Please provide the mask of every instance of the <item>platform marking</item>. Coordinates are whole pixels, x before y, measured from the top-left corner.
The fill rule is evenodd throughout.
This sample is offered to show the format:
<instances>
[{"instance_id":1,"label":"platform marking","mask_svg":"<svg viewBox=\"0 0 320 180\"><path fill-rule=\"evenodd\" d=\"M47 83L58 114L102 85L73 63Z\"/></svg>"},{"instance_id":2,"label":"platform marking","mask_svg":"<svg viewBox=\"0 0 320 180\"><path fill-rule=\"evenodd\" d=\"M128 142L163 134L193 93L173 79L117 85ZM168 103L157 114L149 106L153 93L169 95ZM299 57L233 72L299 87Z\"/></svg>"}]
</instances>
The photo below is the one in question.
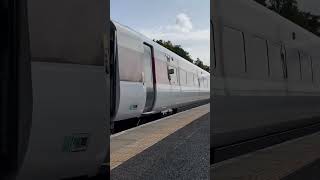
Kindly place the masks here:
<instances>
[{"instance_id":1,"label":"platform marking","mask_svg":"<svg viewBox=\"0 0 320 180\"><path fill-rule=\"evenodd\" d=\"M171 134L182 128L206 114L210 112L210 105L209 104L201 106L185 111L181 112L171 116L149 123L143 125L111 136L110 142L110 169L112 170L126 161L140 153L165 138Z\"/></svg>"}]
</instances>

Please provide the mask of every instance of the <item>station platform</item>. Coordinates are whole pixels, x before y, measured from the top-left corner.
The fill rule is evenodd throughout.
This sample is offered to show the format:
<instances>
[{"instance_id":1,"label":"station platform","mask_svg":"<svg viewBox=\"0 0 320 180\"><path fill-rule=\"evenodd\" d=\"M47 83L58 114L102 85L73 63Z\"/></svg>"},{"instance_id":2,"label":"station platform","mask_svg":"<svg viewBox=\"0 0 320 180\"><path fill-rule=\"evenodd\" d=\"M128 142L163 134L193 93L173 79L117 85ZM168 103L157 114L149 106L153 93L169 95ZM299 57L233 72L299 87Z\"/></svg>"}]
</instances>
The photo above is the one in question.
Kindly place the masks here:
<instances>
[{"instance_id":1,"label":"station platform","mask_svg":"<svg viewBox=\"0 0 320 180\"><path fill-rule=\"evenodd\" d=\"M192 109L181 112L165 118L130 129L111 136L110 143L110 161L111 179L200 179L209 179L210 155L210 104L206 104Z\"/></svg>"},{"instance_id":2,"label":"station platform","mask_svg":"<svg viewBox=\"0 0 320 180\"><path fill-rule=\"evenodd\" d=\"M211 165L210 172L210 179L219 180L247 180L251 179L258 180L295 180L306 179L311 180L316 179L320 179L320 133L318 132L313 134L305 136L279 144L244 155L231 159L227 160Z\"/></svg>"}]
</instances>

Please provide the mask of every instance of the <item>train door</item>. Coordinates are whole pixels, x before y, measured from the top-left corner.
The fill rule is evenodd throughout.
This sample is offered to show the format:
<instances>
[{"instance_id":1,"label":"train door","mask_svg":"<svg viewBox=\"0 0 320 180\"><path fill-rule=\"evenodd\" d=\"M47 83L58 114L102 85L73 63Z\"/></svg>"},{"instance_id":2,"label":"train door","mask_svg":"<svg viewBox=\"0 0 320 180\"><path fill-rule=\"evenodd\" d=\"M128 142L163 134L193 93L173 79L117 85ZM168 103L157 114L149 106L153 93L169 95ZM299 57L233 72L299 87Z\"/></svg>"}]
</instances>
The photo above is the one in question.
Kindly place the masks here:
<instances>
[{"instance_id":1,"label":"train door","mask_svg":"<svg viewBox=\"0 0 320 180\"><path fill-rule=\"evenodd\" d=\"M154 59L153 52L153 48L151 45L144 43L144 53L143 57L144 65L144 86L146 90L146 100L144 110L143 112L148 112L152 111L154 105L155 99L155 95L156 91L155 86Z\"/></svg>"},{"instance_id":2,"label":"train door","mask_svg":"<svg viewBox=\"0 0 320 180\"><path fill-rule=\"evenodd\" d=\"M113 121L117 112L119 107L120 91L120 83L118 57L117 35L117 31L115 26L112 21L111 23L110 21L111 30L110 28L110 54L108 58L109 60L110 58L109 66L110 64L110 70L109 70L107 66L107 71L110 71L110 104L111 129L113 129Z\"/></svg>"},{"instance_id":3,"label":"train door","mask_svg":"<svg viewBox=\"0 0 320 180\"><path fill-rule=\"evenodd\" d=\"M27 149L16 180L43 179L51 180L66 179L75 177L94 176L103 168L107 166L105 160L109 153L109 138L108 134L109 124L109 99L108 74L105 67L106 58L104 53L109 51L109 43L103 42L103 35L109 38L108 28L109 12L109 5L107 1L101 1L94 3L90 1L84 1L80 3L76 0L65 1L61 0L9 0L18 3L27 2L28 13L22 15L28 19L27 37L30 41L31 63L23 63L31 66L32 83L28 80L32 86L32 105L20 104L18 111L32 107L32 123L28 140L21 139L28 136L21 133L20 129L31 126L24 121L27 117L19 112L20 121L19 134L21 140L18 145L27 141ZM19 99L27 97L22 95L23 90L19 85ZM13 136L9 139L13 141L17 137ZM20 81L24 83L23 77L19 77ZM91 27L90 31L82 27ZM24 72L19 70L19 74Z\"/></svg>"},{"instance_id":4,"label":"train door","mask_svg":"<svg viewBox=\"0 0 320 180\"><path fill-rule=\"evenodd\" d=\"M30 55L27 29L28 23L26 17L26 0L17 1L15 0L5 0L0 2L0 18L3 26L0 35L0 117L0 162L5 165L0 171L0 179L11 179L16 174L22 163L27 149L32 113L32 99L31 82L30 59Z\"/></svg>"},{"instance_id":5,"label":"train door","mask_svg":"<svg viewBox=\"0 0 320 180\"><path fill-rule=\"evenodd\" d=\"M200 76L201 78L200 73L198 70L196 76L197 82L198 93L197 96L198 94L198 99L201 99L201 80Z\"/></svg>"},{"instance_id":6,"label":"train door","mask_svg":"<svg viewBox=\"0 0 320 180\"><path fill-rule=\"evenodd\" d=\"M175 108L178 103L179 105L180 90L179 75L178 71L178 67L179 67L177 62L174 58L170 57L168 63L168 76L170 83L170 94L168 97L167 101L169 104L170 105L175 106L172 108Z\"/></svg>"},{"instance_id":7,"label":"train door","mask_svg":"<svg viewBox=\"0 0 320 180\"><path fill-rule=\"evenodd\" d=\"M288 57L287 50L285 45L281 43L280 52L282 66L283 78L284 81L287 82L285 88L285 94L288 94L289 92L289 88L288 73L289 75L288 68L288 63L287 59Z\"/></svg>"},{"instance_id":8,"label":"train door","mask_svg":"<svg viewBox=\"0 0 320 180\"><path fill-rule=\"evenodd\" d=\"M12 9L10 9L10 4L7 0L1 3L1 11L0 9L2 23L5 24L3 31L0 35L0 41L1 45L0 54L1 61L0 70L0 91L1 95L0 102L0 130L1 134L0 139L0 161L7 165L11 166L13 163L10 158L10 151L15 150L14 146L11 144L9 144L10 131L12 131L10 123L16 120L16 117L12 117L17 113L15 112L16 108L15 91L16 93L16 70L15 66L16 60L15 44L11 44L12 40L14 36L10 32L10 30L13 26L13 19L11 15ZM6 168L1 171L0 179L4 179L3 175L12 169L11 167L3 166ZM11 117L13 121L8 121ZM10 24L10 27L5 25Z\"/></svg>"}]
</instances>

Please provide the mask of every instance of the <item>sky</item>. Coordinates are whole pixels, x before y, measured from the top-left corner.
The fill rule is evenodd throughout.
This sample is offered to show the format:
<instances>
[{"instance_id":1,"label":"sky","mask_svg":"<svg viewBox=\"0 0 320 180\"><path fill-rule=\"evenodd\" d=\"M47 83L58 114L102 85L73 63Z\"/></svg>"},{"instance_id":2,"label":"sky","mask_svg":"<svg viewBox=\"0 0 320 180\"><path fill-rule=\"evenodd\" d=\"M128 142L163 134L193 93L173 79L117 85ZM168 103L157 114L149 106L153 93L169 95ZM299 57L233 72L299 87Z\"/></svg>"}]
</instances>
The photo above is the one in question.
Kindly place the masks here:
<instances>
[{"instance_id":1,"label":"sky","mask_svg":"<svg viewBox=\"0 0 320 180\"><path fill-rule=\"evenodd\" d=\"M170 40L174 44L179 44L187 51L188 51L193 59L200 58L206 65L210 65L210 0L110 0L110 13L111 19L129 27L143 34L152 39Z\"/></svg>"}]
</instances>

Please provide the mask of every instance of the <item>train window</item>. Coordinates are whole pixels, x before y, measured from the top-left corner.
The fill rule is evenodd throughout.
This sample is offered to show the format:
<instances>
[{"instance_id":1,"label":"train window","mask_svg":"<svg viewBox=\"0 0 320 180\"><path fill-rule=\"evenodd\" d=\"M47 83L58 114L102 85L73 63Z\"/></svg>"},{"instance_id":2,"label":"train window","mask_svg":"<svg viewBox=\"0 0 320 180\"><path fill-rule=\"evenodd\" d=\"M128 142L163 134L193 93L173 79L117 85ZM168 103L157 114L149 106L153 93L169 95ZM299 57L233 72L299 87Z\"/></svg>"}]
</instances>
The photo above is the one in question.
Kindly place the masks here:
<instances>
[{"instance_id":1,"label":"train window","mask_svg":"<svg viewBox=\"0 0 320 180\"><path fill-rule=\"evenodd\" d=\"M207 79L204 79L204 88L208 88L208 84Z\"/></svg>"},{"instance_id":2,"label":"train window","mask_svg":"<svg viewBox=\"0 0 320 180\"><path fill-rule=\"evenodd\" d=\"M187 75L186 71L185 71L182 69L178 70L180 71L180 85L183 86L187 85Z\"/></svg>"},{"instance_id":3,"label":"train window","mask_svg":"<svg viewBox=\"0 0 320 180\"><path fill-rule=\"evenodd\" d=\"M301 66L301 70L302 80L306 82L312 82L312 69L311 60L310 56L307 55L303 53L300 53Z\"/></svg>"},{"instance_id":4,"label":"train window","mask_svg":"<svg viewBox=\"0 0 320 180\"><path fill-rule=\"evenodd\" d=\"M277 44L275 44L268 42L268 50L269 62L270 72L270 76L272 80L283 80L284 75L283 72L283 66L281 58L281 46Z\"/></svg>"},{"instance_id":5,"label":"train window","mask_svg":"<svg viewBox=\"0 0 320 180\"><path fill-rule=\"evenodd\" d=\"M187 85L190 86L194 86L194 80L193 73L189 72L187 74Z\"/></svg>"},{"instance_id":6,"label":"train window","mask_svg":"<svg viewBox=\"0 0 320 180\"><path fill-rule=\"evenodd\" d=\"M177 68L170 66L168 66L168 78L170 82L171 85L178 85L177 72Z\"/></svg>"},{"instance_id":7,"label":"train window","mask_svg":"<svg viewBox=\"0 0 320 180\"><path fill-rule=\"evenodd\" d=\"M120 80L123 81L138 82L142 82L142 75L144 64L142 60L143 53L140 52L133 49L127 48L120 46L118 48L119 54L118 52L119 62L119 66Z\"/></svg>"},{"instance_id":8,"label":"train window","mask_svg":"<svg viewBox=\"0 0 320 180\"><path fill-rule=\"evenodd\" d=\"M245 62L244 45L243 37L242 32L235 30L230 28L224 27L223 34L223 50L225 70L225 74L228 76L237 76L242 73L245 72L246 66Z\"/></svg>"},{"instance_id":9,"label":"train window","mask_svg":"<svg viewBox=\"0 0 320 180\"><path fill-rule=\"evenodd\" d=\"M164 84L168 84L170 83L168 78L168 74L167 70L168 70L166 62L161 60L156 60L155 63L156 67L155 65L156 70L155 72L157 73L156 76L157 83Z\"/></svg>"},{"instance_id":10,"label":"train window","mask_svg":"<svg viewBox=\"0 0 320 180\"><path fill-rule=\"evenodd\" d=\"M147 86L152 87L153 85L153 78L152 61L152 51L151 47L145 44L144 45L144 52L143 56L144 66L144 81L146 85Z\"/></svg>"},{"instance_id":11,"label":"train window","mask_svg":"<svg viewBox=\"0 0 320 180\"><path fill-rule=\"evenodd\" d=\"M199 87L200 86L199 83L198 76L195 74L193 74L194 79L193 77L194 83L195 88L196 87Z\"/></svg>"},{"instance_id":12,"label":"train window","mask_svg":"<svg viewBox=\"0 0 320 180\"><path fill-rule=\"evenodd\" d=\"M313 64L313 60L312 56L308 57L310 58L311 66L311 72L312 84L314 81L314 73Z\"/></svg>"},{"instance_id":13,"label":"train window","mask_svg":"<svg viewBox=\"0 0 320 180\"><path fill-rule=\"evenodd\" d=\"M288 79L292 81L302 80L301 79L301 67L299 53L298 51L293 49L289 49L288 51L287 49L287 59L288 75Z\"/></svg>"},{"instance_id":14,"label":"train window","mask_svg":"<svg viewBox=\"0 0 320 180\"><path fill-rule=\"evenodd\" d=\"M320 64L318 63L315 64L315 61L313 65L313 70L314 84L318 86L319 88L320 84Z\"/></svg>"},{"instance_id":15,"label":"train window","mask_svg":"<svg viewBox=\"0 0 320 180\"><path fill-rule=\"evenodd\" d=\"M268 77L268 60L267 49L266 45L265 40L262 39L257 37L249 36L245 36L246 52L246 56L247 70L248 74L251 78L258 79L267 79Z\"/></svg>"},{"instance_id":16,"label":"train window","mask_svg":"<svg viewBox=\"0 0 320 180\"><path fill-rule=\"evenodd\" d=\"M204 78L202 77L200 77L199 80L200 84L199 82L200 85L200 88L204 88Z\"/></svg>"},{"instance_id":17,"label":"train window","mask_svg":"<svg viewBox=\"0 0 320 180\"><path fill-rule=\"evenodd\" d=\"M205 88L205 79L203 77L201 81L202 83L202 88Z\"/></svg>"},{"instance_id":18,"label":"train window","mask_svg":"<svg viewBox=\"0 0 320 180\"><path fill-rule=\"evenodd\" d=\"M67 12L59 13L42 9L35 5L31 5L29 13L30 22L28 31L30 38L30 46L32 61L37 62L45 62L54 63L104 66L104 47L103 49L104 40L103 36L105 33L105 23L106 19L99 14L100 11L82 14L82 19L80 22L78 14L81 12L71 13ZM83 28L85 27L91 27L89 28Z\"/></svg>"}]
</instances>

